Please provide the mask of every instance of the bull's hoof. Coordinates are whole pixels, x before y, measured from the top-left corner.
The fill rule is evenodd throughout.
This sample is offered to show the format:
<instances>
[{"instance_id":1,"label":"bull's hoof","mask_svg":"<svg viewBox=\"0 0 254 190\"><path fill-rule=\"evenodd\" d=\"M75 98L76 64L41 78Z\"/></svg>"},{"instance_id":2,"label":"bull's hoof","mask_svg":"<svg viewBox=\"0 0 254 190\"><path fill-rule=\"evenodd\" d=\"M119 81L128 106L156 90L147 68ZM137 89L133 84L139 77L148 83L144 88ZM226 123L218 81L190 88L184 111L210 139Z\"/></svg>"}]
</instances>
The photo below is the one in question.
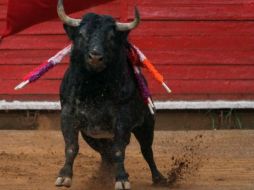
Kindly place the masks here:
<instances>
[{"instance_id":1,"label":"bull's hoof","mask_svg":"<svg viewBox=\"0 0 254 190\"><path fill-rule=\"evenodd\" d=\"M73 180L69 177L58 177L55 182L55 185L58 187L71 187L72 181Z\"/></svg>"},{"instance_id":2,"label":"bull's hoof","mask_svg":"<svg viewBox=\"0 0 254 190\"><path fill-rule=\"evenodd\" d=\"M158 174L160 175L153 177L153 184L157 186L167 186L168 184L167 180L162 174Z\"/></svg>"},{"instance_id":3,"label":"bull's hoof","mask_svg":"<svg viewBox=\"0 0 254 190\"><path fill-rule=\"evenodd\" d=\"M131 188L130 182L128 181L117 181L115 184L115 190L130 190Z\"/></svg>"}]
</instances>

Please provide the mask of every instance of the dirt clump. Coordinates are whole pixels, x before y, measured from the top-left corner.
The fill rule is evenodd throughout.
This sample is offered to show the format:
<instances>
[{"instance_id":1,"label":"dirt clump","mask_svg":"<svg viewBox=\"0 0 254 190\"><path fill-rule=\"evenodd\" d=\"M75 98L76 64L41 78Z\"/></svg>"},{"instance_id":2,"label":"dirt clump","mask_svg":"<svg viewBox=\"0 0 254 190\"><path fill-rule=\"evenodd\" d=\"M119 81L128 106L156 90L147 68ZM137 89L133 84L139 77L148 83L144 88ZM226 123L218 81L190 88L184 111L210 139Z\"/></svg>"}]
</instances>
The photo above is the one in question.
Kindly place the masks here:
<instances>
[{"instance_id":1,"label":"dirt clump","mask_svg":"<svg viewBox=\"0 0 254 190\"><path fill-rule=\"evenodd\" d=\"M174 186L179 182L197 174L199 169L204 161L206 159L202 157L200 153L202 152L204 148L208 147L204 147L203 140L203 135L197 135L192 138L191 138L186 142L182 143L176 141L177 146L179 146L179 153L174 156L171 157L171 162L170 169L167 174L167 180L168 184L170 187Z\"/></svg>"}]
</instances>

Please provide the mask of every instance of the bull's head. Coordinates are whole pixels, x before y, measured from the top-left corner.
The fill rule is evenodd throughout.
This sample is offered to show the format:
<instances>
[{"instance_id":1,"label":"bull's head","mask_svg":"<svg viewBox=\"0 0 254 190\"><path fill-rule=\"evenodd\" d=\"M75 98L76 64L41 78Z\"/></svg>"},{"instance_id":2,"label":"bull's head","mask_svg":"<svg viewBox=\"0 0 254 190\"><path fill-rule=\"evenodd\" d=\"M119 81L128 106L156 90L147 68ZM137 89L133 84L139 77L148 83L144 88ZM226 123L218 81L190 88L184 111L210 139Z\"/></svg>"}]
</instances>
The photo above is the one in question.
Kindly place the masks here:
<instances>
[{"instance_id":1,"label":"bull's head","mask_svg":"<svg viewBox=\"0 0 254 190\"><path fill-rule=\"evenodd\" d=\"M79 63L84 64L87 70L99 72L105 69L112 60L115 54L119 51L119 47L125 42L127 38L127 34L133 29L137 27L140 21L139 13L137 7L135 10L135 18L133 22L127 23L122 23L115 21L112 17L103 15L99 15L91 13L84 16L83 19L75 19L68 16L65 13L63 5L63 0L58 0L58 12L59 18L63 21L66 32L69 37L73 42L73 51L77 57Z\"/></svg>"}]
</instances>

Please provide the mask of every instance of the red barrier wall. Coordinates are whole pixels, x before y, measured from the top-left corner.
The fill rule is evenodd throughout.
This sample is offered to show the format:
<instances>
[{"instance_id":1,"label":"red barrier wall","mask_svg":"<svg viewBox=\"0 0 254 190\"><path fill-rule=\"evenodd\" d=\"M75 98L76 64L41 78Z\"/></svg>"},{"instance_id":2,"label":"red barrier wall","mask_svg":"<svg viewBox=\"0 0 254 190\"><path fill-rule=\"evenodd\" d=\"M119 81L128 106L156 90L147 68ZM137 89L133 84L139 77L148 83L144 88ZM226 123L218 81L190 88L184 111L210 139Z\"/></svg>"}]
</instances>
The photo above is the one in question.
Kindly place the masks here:
<instances>
[{"instance_id":1,"label":"red barrier wall","mask_svg":"<svg viewBox=\"0 0 254 190\"><path fill-rule=\"evenodd\" d=\"M167 0L163 1L145 0L118 0L87 10L99 13L110 14L123 22L133 18L133 7L136 3L141 11L142 21L140 27L132 32L130 39L135 44L142 49L147 56L165 77L167 82L173 91L172 95L167 95L162 87L145 71L150 87L155 99L166 100L254 100L254 0ZM33 27L13 36L7 38L0 43L0 99L15 100L58 100L58 92L60 81L67 66L68 59L48 73L40 80L20 91L13 91L14 86L20 82L25 74L68 44L69 42L63 31L61 22L54 20ZM0 0L0 30L4 27L7 0ZM78 13L74 15L83 15Z\"/></svg>"}]
</instances>

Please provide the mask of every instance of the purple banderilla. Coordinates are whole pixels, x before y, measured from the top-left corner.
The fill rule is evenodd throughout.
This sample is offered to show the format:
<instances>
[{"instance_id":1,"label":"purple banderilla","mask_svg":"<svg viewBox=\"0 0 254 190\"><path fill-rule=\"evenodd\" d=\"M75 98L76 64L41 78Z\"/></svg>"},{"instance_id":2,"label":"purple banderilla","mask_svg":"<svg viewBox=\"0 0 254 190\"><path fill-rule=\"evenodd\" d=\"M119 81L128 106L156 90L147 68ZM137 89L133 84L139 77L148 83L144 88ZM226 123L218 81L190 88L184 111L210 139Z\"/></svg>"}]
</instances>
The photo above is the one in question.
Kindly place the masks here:
<instances>
[{"instance_id":1,"label":"purple banderilla","mask_svg":"<svg viewBox=\"0 0 254 190\"><path fill-rule=\"evenodd\" d=\"M148 98L152 97L151 96L151 94L146 83L144 78L141 73L135 71L135 76L137 80L139 89L140 89L141 94L145 103L148 103Z\"/></svg>"},{"instance_id":2,"label":"purple banderilla","mask_svg":"<svg viewBox=\"0 0 254 190\"><path fill-rule=\"evenodd\" d=\"M55 66L54 62L51 60L47 63L49 64L47 64L42 67L37 71L34 73L33 74L30 78L29 76L29 81L30 83L35 81L39 79L42 75Z\"/></svg>"}]
</instances>

